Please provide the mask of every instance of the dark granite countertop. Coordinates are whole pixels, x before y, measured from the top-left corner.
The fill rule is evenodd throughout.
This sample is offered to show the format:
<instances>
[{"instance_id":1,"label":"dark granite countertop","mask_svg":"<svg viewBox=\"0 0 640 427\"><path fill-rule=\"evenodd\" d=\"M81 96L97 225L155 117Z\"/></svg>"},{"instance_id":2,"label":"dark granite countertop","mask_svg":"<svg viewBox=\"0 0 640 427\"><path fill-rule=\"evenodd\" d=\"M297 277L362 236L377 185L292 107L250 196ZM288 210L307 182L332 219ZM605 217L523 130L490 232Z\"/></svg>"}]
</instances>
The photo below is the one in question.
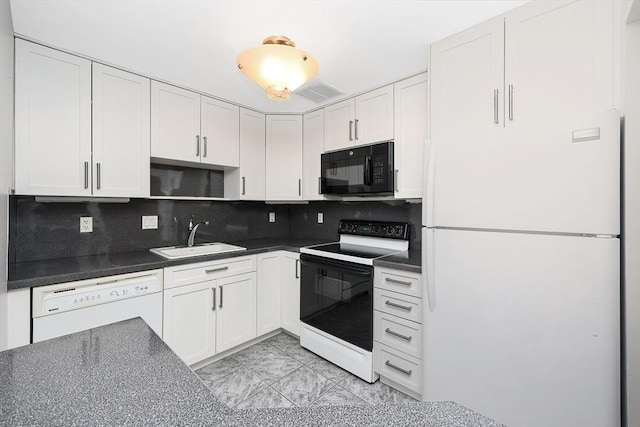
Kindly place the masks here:
<instances>
[{"instance_id":1,"label":"dark granite countertop","mask_svg":"<svg viewBox=\"0 0 640 427\"><path fill-rule=\"evenodd\" d=\"M126 425L323 426L345 425L360 426L499 426L495 422L454 402L434 402L392 405L315 407L282 409L230 410L217 399L198 378L140 318L136 318L45 341L14 349L0 352L0 425L40 425L44 426L73 425Z\"/></svg>"},{"instance_id":2,"label":"dark granite countertop","mask_svg":"<svg viewBox=\"0 0 640 427\"><path fill-rule=\"evenodd\" d=\"M327 242L327 240L309 239L278 239L264 238L258 239L227 242L238 246L247 247L246 251L169 260L148 251L143 251L65 258L9 264L9 277L7 285L8 290L33 287L80 280L161 268L178 265L208 261L255 254L269 251L282 250L298 252L300 247L313 245ZM382 258L374 261L374 265L400 269L409 271L420 272L420 250L409 250L408 257L394 256Z\"/></svg>"}]
</instances>

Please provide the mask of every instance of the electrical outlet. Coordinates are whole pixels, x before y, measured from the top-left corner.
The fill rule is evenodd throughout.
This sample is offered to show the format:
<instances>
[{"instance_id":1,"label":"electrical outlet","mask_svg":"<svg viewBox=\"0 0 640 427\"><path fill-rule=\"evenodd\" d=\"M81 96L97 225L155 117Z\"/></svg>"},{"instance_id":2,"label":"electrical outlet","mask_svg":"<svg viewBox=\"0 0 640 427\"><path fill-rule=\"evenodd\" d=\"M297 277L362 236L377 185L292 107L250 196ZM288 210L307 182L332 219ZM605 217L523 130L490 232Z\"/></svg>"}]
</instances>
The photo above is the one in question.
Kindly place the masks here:
<instances>
[{"instance_id":1,"label":"electrical outlet","mask_svg":"<svg viewBox=\"0 0 640 427\"><path fill-rule=\"evenodd\" d=\"M269 221L270 223L274 223L276 220L275 212L269 212Z\"/></svg>"},{"instance_id":2,"label":"electrical outlet","mask_svg":"<svg viewBox=\"0 0 640 427\"><path fill-rule=\"evenodd\" d=\"M91 233L93 230L92 217L80 217L80 232L83 233Z\"/></svg>"},{"instance_id":3,"label":"electrical outlet","mask_svg":"<svg viewBox=\"0 0 640 427\"><path fill-rule=\"evenodd\" d=\"M323 214L322 212L318 212L317 215L317 220L318 224L322 224L324 219L323 218Z\"/></svg>"},{"instance_id":4,"label":"electrical outlet","mask_svg":"<svg viewBox=\"0 0 640 427\"><path fill-rule=\"evenodd\" d=\"M151 216L142 216L142 229L157 229L158 227L158 217L157 215L153 215Z\"/></svg>"}]
</instances>

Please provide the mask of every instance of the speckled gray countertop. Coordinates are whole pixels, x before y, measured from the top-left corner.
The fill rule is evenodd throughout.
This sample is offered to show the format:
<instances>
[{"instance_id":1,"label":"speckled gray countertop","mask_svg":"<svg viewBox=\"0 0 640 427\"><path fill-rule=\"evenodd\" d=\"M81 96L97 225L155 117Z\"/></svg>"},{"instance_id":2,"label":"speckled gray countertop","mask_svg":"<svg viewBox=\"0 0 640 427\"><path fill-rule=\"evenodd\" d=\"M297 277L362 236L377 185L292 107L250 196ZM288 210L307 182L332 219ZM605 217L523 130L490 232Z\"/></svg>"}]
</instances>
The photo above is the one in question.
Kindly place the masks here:
<instances>
[{"instance_id":1,"label":"speckled gray countertop","mask_svg":"<svg viewBox=\"0 0 640 427\"><path fill-rule=\"evenodd\" d=\"M275 239L265 238L258 239L227 242L238 246L247 247L247 251L169 260L148 251L131 252L55 259L9 264L9 277L7 285L8 290L34 287L53 284L161 268L172 266L248 255L277 250L284 250L298 252L300 247L318 244L327 243L327 240L310 239ZM374 265L400 269L409 271L420 272L420 250L410 250L407 257L393 256L375 260Z\"/></svg>"},{"instance_id":2,"label":"speckled gray countertop","mask_svg":"<svg viewBox=\"0 0 640 427\"><path fill-rule=\"evenodd\" d=\"M391 405L318 407L279 409L230 410L212 395L204 384L139 317L6 351L0 353L0 425L40 425L45 426L68 425L206 425L237 426L330 426L340 425L361 426L499 426L496 422L453 402L439 402Z\"/></svg>"}]
</instances>

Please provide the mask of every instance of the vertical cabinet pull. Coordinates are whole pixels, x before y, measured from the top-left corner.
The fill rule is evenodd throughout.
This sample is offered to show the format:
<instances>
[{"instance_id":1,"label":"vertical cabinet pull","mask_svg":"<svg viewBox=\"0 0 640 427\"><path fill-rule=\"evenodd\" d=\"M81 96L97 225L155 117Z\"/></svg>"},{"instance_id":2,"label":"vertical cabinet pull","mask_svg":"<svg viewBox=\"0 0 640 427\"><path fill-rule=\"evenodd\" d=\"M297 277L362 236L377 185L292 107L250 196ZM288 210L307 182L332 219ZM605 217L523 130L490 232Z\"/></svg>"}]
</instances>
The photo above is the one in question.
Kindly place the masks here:
<instances>
[{"instance_id":1,"label":"vertical cabinet pull","mask_svg":"<svg viewBox=\"0 0 640 427\"><path fill-rule=\"evenodd\" d=\"M509 87L509 91L508 95L509 99L509 120L512 121L513 121L513 96L514 88L513 84L510 84Z\"/></svg>"},{"instance_id":2,"label":"vertical cabinet pull","mask_svg":"<svg viewBox=\"0 0 640 427\"><path fill-rule=\"evenodd\" d=\"M245 187L246 180L244 176L242 178L242 193L240 194L245 195L246 191L245 192L246 188L246 185Z\"/></svg>"},{"instance_id":3,"label":"vertical cabinet pull","mask_svg":"<svg viewBox=\"0 0 640 427\"><path fill-rule=\"evenodd\" d=\"M299 269L300 264L300 260L298 259L296 259L295 272L295 277L296 279L300 278Z\"/></svg>"},{"instance_id":4,"label":"vertical cabinet pull","mask_svg":"<svg viewBox=\"0 0 640 427\"><path fill-rule=\"evenodd\" d=\"M205 135L203 138L203 157L207 157L207 138Z\"/></svg>"},{"instance_id":5,"label":"vertical cabinet pull","mask_svg":"<svg viewBox=\"0 0 640 427\"><path fill-rule=\"evenodd\" d=\"M499 120L498 113L499 115L498 108L499 89L494 89L494 124L499 124Z\"/></svg>"},{"instance_id":6,"label":"vertical cabinet pull","mask_svg":"<svg viewBox=\"0 0 640 427\"><path fill-rule=\"evenodd\" d=\"M349 121L349 141L353 141L352 133L353 129L353 121Z\"/></svg>"},{"instance_id":7,"label":"vertical cabinet pull","mask_svg":"<svg viewBox=\"0 0 640 427\"><path fill-rule=\"evenodd\" d=\"M88 172L89 162L85 161L84 164L84 188L87 189L88 189Z\"/></svg>"},{"instance_id":8,"label":"vertical cabinet pull","mask_svg":"<svg viewBox=\"0 0 640 427\"><path fill-rule=\"evenodd\" d=\"M220 291L220 299L219 308L222 309L223 307L223 287L222 285L219 287Z\"/></svg>"},{"instance_id":9,"label":"vertical cabinet pull","mask_svg":"<svg viewBox=\"0 0 640 427\"><path fill-rule=\"evenodd\" d=\"M216 288L211 288L213 295L213 304L211 308L212 311L215 311L216 309Z\"/></svg>"},{"instance_id":10,"label":"vertical cabinet pull","mask_svg":"<svg viewBox=\"0 0 640 427\"><path fill-rule=\"evenodd\" d=\"M398 186L398 179L399 171L400 170L396 169L394 171L394 191L397 192L399 191Z\"/></svg>"},{"instance_id":11,"label":"vertical cabinet pull","mask_svg":"<svg viewBox=\"0 0 640 427\"><path fill-rule=\"evenodd\" d=\"M355 119L355 125L354 132L355 140L357 140L359 139L358 134L358 124L359 120L357 119Z\"/></svg>"},{"instance_id":12,"label":"vertical cabinet pull","mask_svg":"<svg viewBox=\"0 0 640 427\"><path fill-rule=\"evenodd\" d=\"M200 136L198 135L196 135L196 156L199 157L200 155Z\"/></svg>"},{"instance_id":13,"label":"vertical cabinet pull","mask_svg":"<svg viewBox=\"0 0 640 427\"><path fill-rule=\"evenodd\" d=\"M322 177L318 177L318 194L321 194L322 193L321 188Z\"/></svg>"},{"instance_id":14,"label":"vertical cabinet pull","mask_svg":"<svg viewBox=\"0 0 640 427\"><path fill-rule=\"evenodd\" d=\"M301 179L298 179L298 195L301 196Z\"/></svg>"},{"instance_id":15,"label":"vertical cabinet pull","mask_svg":"<svg viewBox=\"0 0 640 427\"><path fill-rule=\"evenodd\" d=\"M96 164L96 170L97 174L96 179L96 189L98 189L98 191L101 187L101 165L98 161Z\"/></svg>"}]
</instances>

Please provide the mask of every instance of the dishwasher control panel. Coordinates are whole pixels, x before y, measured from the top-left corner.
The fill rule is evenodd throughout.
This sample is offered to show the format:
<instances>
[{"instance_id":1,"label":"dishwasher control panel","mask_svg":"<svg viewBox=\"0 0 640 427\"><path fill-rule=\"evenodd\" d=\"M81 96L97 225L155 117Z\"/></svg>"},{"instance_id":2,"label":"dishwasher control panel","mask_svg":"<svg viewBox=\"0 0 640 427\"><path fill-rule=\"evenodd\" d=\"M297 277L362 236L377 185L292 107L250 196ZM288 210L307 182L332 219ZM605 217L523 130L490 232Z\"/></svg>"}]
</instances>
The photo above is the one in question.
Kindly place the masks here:
<instances>
[{"instance_id":1,"label":"dishwasher control panel","mask_svg":"<svg viewBox=\"0 0 640 427\"><path fill-rule=\"evenodd\" d=\"M160 269L149 272L108 277L104 278L34 288L32 301L33 317L39 317L58 313L135 297L163 291L162 273Z\"/></svg>"}]
</instances>

